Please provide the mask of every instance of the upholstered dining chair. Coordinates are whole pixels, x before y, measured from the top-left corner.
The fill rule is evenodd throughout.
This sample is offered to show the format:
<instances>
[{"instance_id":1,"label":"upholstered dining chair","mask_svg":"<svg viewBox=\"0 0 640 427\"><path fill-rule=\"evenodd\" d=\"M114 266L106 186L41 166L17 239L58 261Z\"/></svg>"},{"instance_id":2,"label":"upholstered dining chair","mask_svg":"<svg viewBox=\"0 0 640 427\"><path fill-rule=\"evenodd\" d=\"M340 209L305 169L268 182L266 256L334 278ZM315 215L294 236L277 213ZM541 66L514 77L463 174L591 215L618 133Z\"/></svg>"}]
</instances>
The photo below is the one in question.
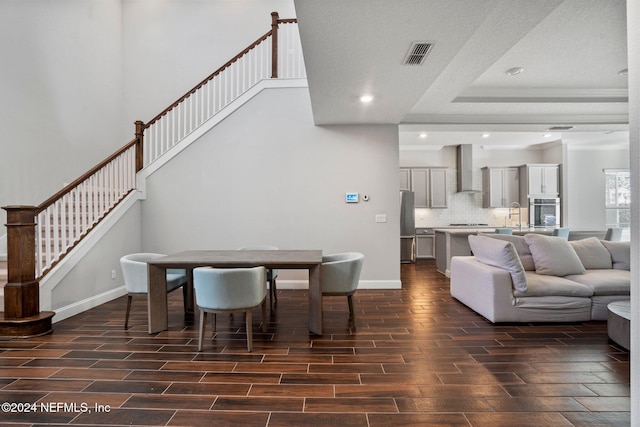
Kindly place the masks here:
<instances>
[{"instance_id":1,"label":"upholstered dining chair","mask_svg":"<svg viewBox=\"0 0 640 427\"><path fill-rule=\"evenodd\" d=\"M126 289L128 294L125 318L124 329L128 329L128 324L132 299L134 295L146 295L148 292L148 284L147 261L159 258L165 256L164 254L152 253L134 253L121 257L120 262ZM167 289L167 293L182 287L185 309L186 311L186 290L187 276L185 270L173 269L167 269L166 275Z\"/></svg>"},{"instance_id":2,"label":"upholstered dining chair","mask_svg":"<svg viewBox=\"0 0 640 427\"><path fill-rule=\"evenodd\" d=\"M262 305L262 330L266 333L266 268L261 266L249 268L223 268L201 267L193 269L193 276L196 304L200 310L198 346L198 351L202 351L203 338L206 326L207 313L213 314L213 331L216 331L216 313L223 313L244 312L246 317L247 350L252 352L252 309Z\"/></svg>"},{"instance_id":3,"label":"upholstered dining chair","mask_svg":"<svg viewBox=\"0 0 640 427\"><path fill-rule=\"evenodd\" d=\"M270 306L272 309L277 302L277 294L276 279L278 275L278 269L267 269L267 273L266 280L269 284ZM278 247L274 246L249 246L245 247L242 247L241 250L278 250Z\"/></svg>"},{"instance_id":4,"label":"upholstered dining chair","mask_svg":"<svg viewBox=\"0 0 640 427\"><path fill-rule=\"evenodd\" d=\"M569 236L570 230L569 228L557 228L553 230L552 235L555 236L565 238L563 239L568 240Z\"/></svg>"},{"instance_id":5,"label":"upholstered dining chair","mask_svg":"<svg viewBox=\"0 0 640 427\"><path fill-rule=\"evenodd\" d=\"M364 255L356 252L348 252L323 256L321 267L321 290L323 296L329 296L342 295L347 296L349 311L349 321L351 325L355 327L355 316L353 300L353 295L357 288L364 260Z\"/></svg>"}]
</instances>

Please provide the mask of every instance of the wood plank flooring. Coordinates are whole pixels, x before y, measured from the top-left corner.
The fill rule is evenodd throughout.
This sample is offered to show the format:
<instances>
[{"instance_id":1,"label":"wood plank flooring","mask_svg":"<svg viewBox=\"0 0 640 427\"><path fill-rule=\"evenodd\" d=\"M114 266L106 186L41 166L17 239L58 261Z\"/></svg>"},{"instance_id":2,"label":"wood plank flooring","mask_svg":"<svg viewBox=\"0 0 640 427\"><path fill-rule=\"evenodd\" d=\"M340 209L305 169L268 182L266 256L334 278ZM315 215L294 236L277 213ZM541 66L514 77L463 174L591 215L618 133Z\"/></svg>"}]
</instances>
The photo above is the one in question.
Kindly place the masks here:
<instances>
[{"instance_id":1,"label":"wood plank flooring","mask_svg":"<svg viewBox=\"0 0 640 427\"><path fill-rule=\"evenodd\" d=\"M218 316L218 332L214 340L206 340L202 354L197 352L197 320L182 317L181 292L170 294L170 331L151 335L146 333L146 299L134 298L129 331L123 331L125 304L124 297L55 324L53 334L35 338L0 341L0 401L6 402L0 415L0 423L19 425L109 425L322 426L328 425L381 427L400 426L628 426L630 422L630 380L629 353L608 340L605 322L558 324L513 324L493 325L450 297L448 279L436 272L433 261L402 266L403 290L362 290L355 293L357 331L349 330L346 298L325 297L324 336L310 336L307 327L307 291L279 289L277 308L271 313L266 334L259 329L260 315L254 315L254 351L248 354L245 344L244 316Z\"/></svg>"}]
</instances>

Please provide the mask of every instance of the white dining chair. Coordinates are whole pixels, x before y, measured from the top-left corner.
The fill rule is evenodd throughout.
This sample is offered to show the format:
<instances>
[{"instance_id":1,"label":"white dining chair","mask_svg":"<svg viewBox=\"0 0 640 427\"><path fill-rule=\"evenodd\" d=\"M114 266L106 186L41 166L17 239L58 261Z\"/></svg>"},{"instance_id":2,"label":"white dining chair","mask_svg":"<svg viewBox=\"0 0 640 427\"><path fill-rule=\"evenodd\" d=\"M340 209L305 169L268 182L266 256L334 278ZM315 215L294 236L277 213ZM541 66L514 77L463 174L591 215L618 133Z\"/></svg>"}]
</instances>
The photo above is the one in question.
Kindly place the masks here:
<instances>
[{"instance_id":1,"label":"white dining chair","mask_svg":"<svg viewBox=\"0 0 640 427\"><path fill-rule=\"evenodd\" d=\"M148 292L148 283L147 262L151 260L166 256L167 255L156 253L133 253L121 257L120 263L127 292L127 304L125 317L124 330L128 329L128 324L130 313L132 299L134 295L146 295ZM182 287L185 310L187 305L186 287L187 279L186 271L178 269L167 269L166 275L167 293Z\"/></svg>"},{"instance_id":2,"label":"white dining chair","mask_svg":"<svg viewBox=\"0 0 640 427\"><path fill-rule=\"evenodd\" d=\"M342 295L347 296L349 311L349 322L355 328L355 316L353 299L353 295L358 287L359 279L364 260L364 255L356 252L348 252L323 256L321 267L321 290L323 296L329 296Z\"/></svg>"},{"instance_id":3,"label":"white dining chair","mask_svg":"<svg viewBox=\"0 0 640 427\"><path fill-rule=\"evenodd\" d=\"M200 311L198 346L198 351L202 351L202 346L208 312L213 314L213 331L216 331L216 313L223 313L244 312L246 317L247 350L252 352L252 310L262 305L262 330L266 333L266 268L261 266L249 268L223 268L201 267L193 269L193 276L196 304Z\"/></svg>"}]
</instances>

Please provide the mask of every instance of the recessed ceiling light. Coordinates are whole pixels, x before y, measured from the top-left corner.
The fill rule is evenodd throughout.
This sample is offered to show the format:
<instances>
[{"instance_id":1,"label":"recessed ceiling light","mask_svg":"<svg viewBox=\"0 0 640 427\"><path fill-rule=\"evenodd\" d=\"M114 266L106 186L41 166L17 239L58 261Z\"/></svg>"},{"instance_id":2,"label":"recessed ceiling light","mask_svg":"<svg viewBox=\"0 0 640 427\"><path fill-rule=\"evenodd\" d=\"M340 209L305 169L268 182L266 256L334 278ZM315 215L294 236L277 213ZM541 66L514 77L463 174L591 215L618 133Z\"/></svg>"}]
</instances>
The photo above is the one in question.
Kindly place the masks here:
<instances>
[{"instance_id":1,"label":"recessed ceiling light","mask_svg":"<svg viewBox=\"0 0 640 427\"><path fill-rule=\"evenodd\" d=\"M622 75L627 76L628 74L628 68L626 68L621 70L617 73L620 75Z\"/></svg>"},{"instance_id":2,"label":"recessed ceiling light","mask_svg":"<svg viewBox=\"0 0 640 427\"><path fill-rule=\"evenodd\" d=\"M542 136L545 138L549 138L553 135L551 134L547 134L549 133L545 134Z\"/></svg>"},{"instance_id":3,"label":"recessed ceiling light","mask_svg":"<svg viewBox=\"0 0 640 427\"><path fill-rule=\"evenodd\" d=\"M427 138L427 134L423 132L424 133L420 133L419 136L419 137L423 139Z\"/></svg>"},{"instance_id":4,"label":"recessed ceiling light","mask_svg":"<svg viewBox=\"0 0 640 427\"><path fill-rule=\"evenodd\" d=\"M506 74L512 76L520 74L524 71L524 68L522 67L514 67L505 71Z\"/></svg>"},{"instance_id":5,"label":"recessed ceiling light","mask_svg":"<svg viewBox=\"0 0 640 427\"><path fill-rule=\"evenodd\" d=\"M488 133L484 133L480 136L483 138L489 138L490 136L490 134Z\"/></svg>"},{"instance_id":6,"label":"recessed ceiling light","mask_svg":"<svg viewBox=\"0 0 640 427\"><path fill-rule=\"evenodd\" d=\"M363 103L368 103L372 102L374 98L373 95L363 95L360 97L360 101Z\"/></svg>"}]
</instances>

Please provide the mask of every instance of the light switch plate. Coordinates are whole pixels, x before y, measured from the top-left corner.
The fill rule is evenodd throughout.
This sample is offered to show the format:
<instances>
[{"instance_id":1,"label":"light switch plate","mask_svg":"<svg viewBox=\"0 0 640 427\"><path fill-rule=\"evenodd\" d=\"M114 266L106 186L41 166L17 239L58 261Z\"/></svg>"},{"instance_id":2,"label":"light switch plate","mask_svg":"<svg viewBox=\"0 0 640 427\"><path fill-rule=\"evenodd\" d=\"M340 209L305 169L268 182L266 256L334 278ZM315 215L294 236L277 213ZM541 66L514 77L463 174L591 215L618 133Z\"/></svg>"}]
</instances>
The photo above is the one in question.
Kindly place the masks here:
<instances>
[{"instance_id":1,"label":"light switch plate","mask_svg":"<svg viewBox=\"0 0 640 427\"><path fill-rule=\"evenodd\" d=\"M376 214L375 217L375 222L378 223L386 223L387 221L387 219L386 214Z\"/></svg>"}]
</instances>

